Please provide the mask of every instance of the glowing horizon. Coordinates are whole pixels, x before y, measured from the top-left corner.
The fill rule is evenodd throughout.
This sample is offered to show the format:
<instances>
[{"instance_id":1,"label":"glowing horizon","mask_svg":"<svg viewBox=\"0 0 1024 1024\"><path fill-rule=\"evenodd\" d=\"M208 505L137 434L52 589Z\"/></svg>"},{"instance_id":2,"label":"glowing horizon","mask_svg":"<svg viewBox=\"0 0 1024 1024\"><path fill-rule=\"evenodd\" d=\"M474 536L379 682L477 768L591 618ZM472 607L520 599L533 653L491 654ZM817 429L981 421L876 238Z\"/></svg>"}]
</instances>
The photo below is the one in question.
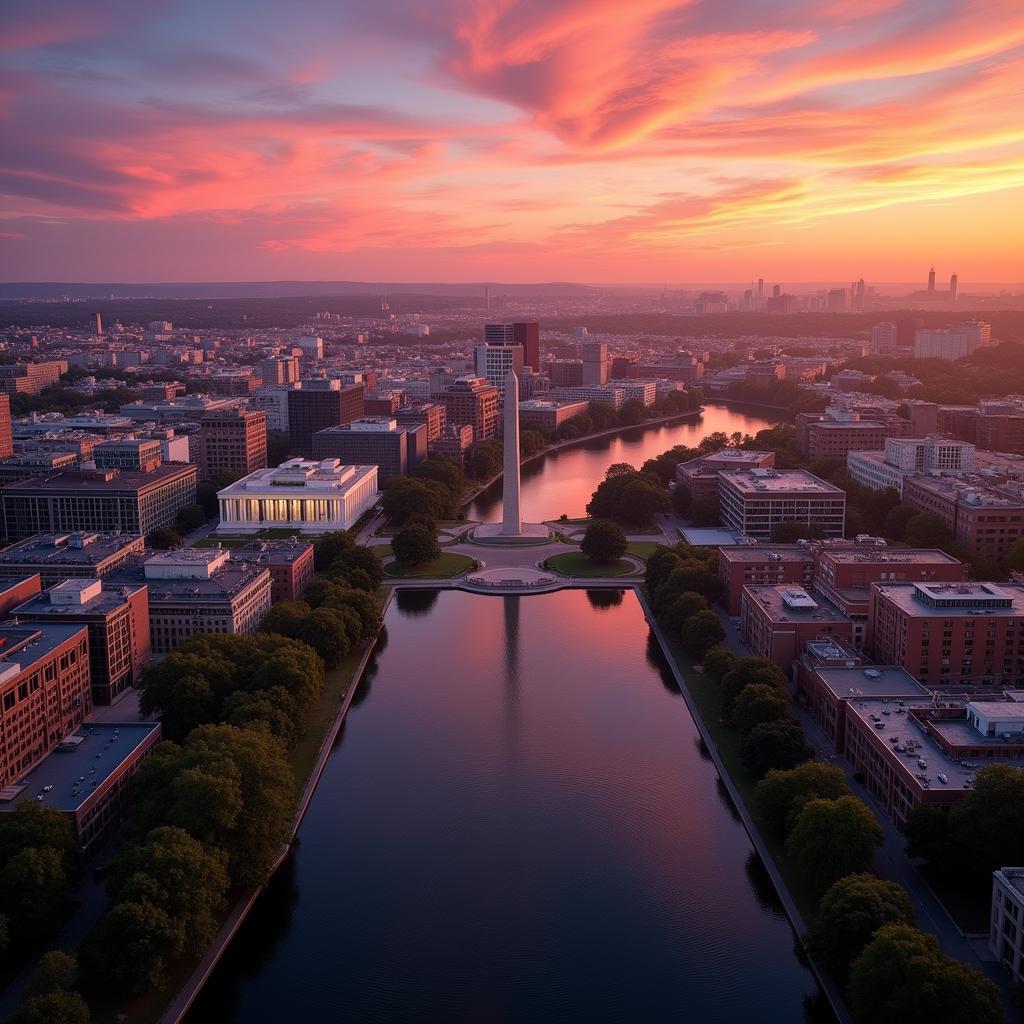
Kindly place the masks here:
<instances>
[{"instance_id":1,"label":"glowing horizon","mask_svg":"<svg viewBox=\"0 0 1024 1024\"><path fill-rule=\"evenodd\" d=\"M196 0L13 1L0 10L0 278L5 280L154 281L299 280L672 282L773 280L918 281L934 263L941 281L1014 282L1024 278L1017 234L1024 219L1024 7L1016 0L819 0L815 2L542 0L519 3L452 0L414 6L387 0L353 9L319 0L288 8L268 0L204 4Z\"/></svg>"}]
</instances>

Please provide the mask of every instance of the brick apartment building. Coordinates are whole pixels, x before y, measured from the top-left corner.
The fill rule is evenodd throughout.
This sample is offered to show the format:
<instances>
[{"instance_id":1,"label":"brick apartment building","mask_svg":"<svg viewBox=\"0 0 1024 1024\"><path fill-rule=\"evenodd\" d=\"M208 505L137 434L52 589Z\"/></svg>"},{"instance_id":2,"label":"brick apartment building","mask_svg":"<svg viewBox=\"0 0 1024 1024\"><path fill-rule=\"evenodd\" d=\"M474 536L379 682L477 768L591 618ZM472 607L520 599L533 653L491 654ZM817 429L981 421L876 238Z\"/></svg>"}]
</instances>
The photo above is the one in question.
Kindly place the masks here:
<instances>
[{"instance_id":1,"label":"brick apartment building","mask_svg":"<svg viewBox=\"0 0 1024 1024\"><path fill-rule=\"evenodd\" d=\"M19 625L4 623L0 628L0 788L10 786L31 769L85 718L91 709L88 631L85 625L75 623Z\"/></svg>"},{"instance_id":2,"label":"brick apartment building","mask_svg":"<svg viewBox=\"0 0 1024 1024\"><path fill-rule=\"evenodd\" d=\"M426 437L428 445L440 438L442 432L446 424L446 411L443 404L435 402L411 402L400 406L396 411L395 418L400 426L407 426L422 423L426 428Z\"/></svg>"},{"instance_id":3,"label":"brick apartment building","mask_svg":"<svg viewBox=\"0 0 1024 1024\"><path fill-rule=\"evenodd\" d=\"M263 411L250 411L237 408L211 411L204 414L200 421L199 447L200 455L199 465L202 478L208 480L222 473L231 473L243 476L267 466L267 431L266 416Z\"/></svg>"},{"instance_id":4,"label":"brick apartment building","mask_svg":"<svg viewBox=\"0 0 1024 1024\"><path fill-rule=\"evenodd\" d=\"M467 424L473 427L475 441L490 439L497 435L499 400L499 391L482 378L467 376L458 378L445 390L434 395L434 400L444 405L447 424L456 425Z\"/></svg>"},{"instance_id":5,"label":"brick apartment building","mask_svg":"<svg viewBox=\"0 0 1024 1024\"><path fill-rule=\"evenodd\" d=\"M799 586L788 584L747 587L742 590L740 613L740 636L753 655L773 660L788 676L792 670L793 662L810 641L830 639L848 643L852 641L853 627L851 621L825 599Z\"/></svg>"},{"instance_id":6,"label":"brick apartment building","mask_svg":"<svg viewBox=\"0 0 1024 1024\"><path fill-rule=\"evenodd\" d=\"M1024 587L1015 583L957 582L953 583L888 583L871 585L866 645L877 661L901 666L928 688L1016 688L1024 684Z\"/></svg>"},{"instance_id":7,"label":"brick apartment building","mask_svg":"<svg viewBox=\"0 0 1024 1024\"><path fill-rule=\"evenodd\" d=\"M0 365L0 390L8 394L22 394L35 395L45 388L58 383L61 376L68 371L68 362L61 360Z\"/></svg>"},{"instance_id":8,"label":"brick apartment building","mask_svg":"<svg viewBox=\"0 0 1024 1024\"><path fill-rule=\"evenodd\" d=\"M7 393L0 393L0 459L13 455L12 424L10 406L10 399Z\"/></svg>"},{"instance_id":9,"label":"brick apartment building","mask_svg":"<svg viewBox=\"0 0 1024 1024\"><path fill-rule=\"evenodd\" d=\"M254 541L229 551L230 561L268 569L271 579L271 595L272 603L298 600L314 577L314 548L312 544L293 537L286 540Z\"/></svg>"},{"instance_id":10,"label":"brick apartment building","mask_svg":"<svg viewBox=\"0 0 1024 1024\"><path fill-rule=\"evenodd\" d=\"M30 599L13 610L11 616L20 623L43 622L82 623L88 627L92 699L94 705L110 705L120 695L137 683L139 675L151 657L148 595L146 585L115 587L105 585L98 579L69 579Z\"/></svg>"},{"instance_id":11,"label":"brick apartment building","mask_svg":"<svg viewBox=\"0 0 1024 1024\"><path fill-rule=\"evenodd\" d=\"M775 466L775 453L750 451L731 448L727 448L677 465L675 475L677 485L687 490L693 500L718 498L719 475L726 470L771 468Z\"/></svg>"},{"instance_id":12,"label":"brick apartment building","mask_svg":"<svg viewBox=\"0 0 1024 1024\"><path fill-rule=\"evenodd\" d=\"M743 586L794 584L808 588L812 582L814 559L807 546L798 544L741 545L719 547L719 577L722 585L723 603L730 616L739 616Z\"/></svg>"}]
</instances>

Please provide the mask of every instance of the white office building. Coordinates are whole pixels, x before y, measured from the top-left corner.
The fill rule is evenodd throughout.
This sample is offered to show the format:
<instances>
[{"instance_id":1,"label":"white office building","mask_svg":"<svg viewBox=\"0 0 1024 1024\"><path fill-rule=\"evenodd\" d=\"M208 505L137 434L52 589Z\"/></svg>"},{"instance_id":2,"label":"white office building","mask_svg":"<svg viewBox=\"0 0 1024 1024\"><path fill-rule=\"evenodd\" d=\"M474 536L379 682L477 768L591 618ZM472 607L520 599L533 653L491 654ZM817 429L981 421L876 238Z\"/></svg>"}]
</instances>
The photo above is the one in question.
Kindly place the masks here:
<instances>
[{"instance_id":1,"label":"white office building","mask_svg":"<svg viewBox=\"0 0 1024 1024\"><path fill-rule=\"evenodd\" d=\"M864 486L878 490L893 488L902 495L904 482L907 477L920 474L937 475L958 475L972 471L975 463L975 445L942 437L923 438L886 438L884 451L856 451L847 454L847 467L853 479Z\"/></svg>"},{"instance_id":2,"label":"white office building","mask_svg":"<svg viewBox=\"0 0 1024 1024\"><path fill-rule=\"evenodd\" d=\"M277 467L258 470L217 493L221 513L217 532L233 534L253 533L270 528L293 529L305 534L317 534L348 529L376 502L378 466L346 466L337 459L314 461L295 458Z\"/></svg>"},{"instance_id":3,"label":"white office building","mask_svg":"<svg viewBox=\"0 0 1024 1024\"><path fill-rule=\"evenodd\" d=\"M1014 982L1019 985L1024 983L1024 867L1004 867L993 872L993 891L990 924L989 948L998 960L1009 972Z\"/></svg>"},{"instance_id":4,"label":"white office building","mask_svg":"<svg viewBox=\"0 0 1024 1024\"><path fill-rule=\"evenodd\" d=\"M988 347L991 343L991 326L985 321L973 321L955 325L947 330L918 330L915 335L914 358L935 358L952 361L966 357L981 347Z\"/></svg>"},{"instance_id":5,"label":"white office building","mask_svg":"<svg viewBox=\"0 0 1024 1024\"><path fill-rule=\"evenodd\" d=\"M518 377L522 375L524 350L522 346L517 344L494 344L486 342L477 346L475 351L476 375L485 378L489 384L498 389L501 400L504 400L505 381L508 373L513 370Z\"/></svg>"}]
</instances>

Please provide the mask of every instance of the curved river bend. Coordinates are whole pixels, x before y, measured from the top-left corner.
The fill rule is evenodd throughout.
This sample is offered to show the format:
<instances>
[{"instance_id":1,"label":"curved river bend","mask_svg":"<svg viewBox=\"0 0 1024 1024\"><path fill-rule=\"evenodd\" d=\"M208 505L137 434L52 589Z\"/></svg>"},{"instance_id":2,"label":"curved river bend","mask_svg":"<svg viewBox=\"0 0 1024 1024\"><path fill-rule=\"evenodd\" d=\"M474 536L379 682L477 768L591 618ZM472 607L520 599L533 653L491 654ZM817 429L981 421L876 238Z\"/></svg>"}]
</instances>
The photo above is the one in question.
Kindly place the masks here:
<instances>
[{"instance_id":1,"label":"curved river bend","mask_svg":"<svg viewBox=\"0 0 1024 1024\"><path fill-rule=\"evenodd\" d=\"M638 468L646 461L679 444L693 447L706 435L714 432L754 434L780 421L778 417L768 419L735 411L723 406L707 405L699 418L667 426L634 428L616 436L597 439L554 452L524 465L521 472L521 498L523 519L529 522L539 522L557 518L564 513L570 518L582 517L593 492L604 476L606 469L614 463L627 462ZM476 498L466 510L467 518L488 522L501 518L502 483L500 479Z\"/></svg>"},{"instance_id":2,"label":"curved river bend","mask_svg":"<svg viewBox=\"0 0 1024 1024\"><path fill-rule=\"evenodd\" d=\"M792 931L702 746L696 728L649 635L641 607L632 592L566 592L505 598L453 592L406 591L398 594L386 617L387 636L354 704L301 831L301 843L257 905L189 1016L190 1022L492 1022L522 1024L680 1020L712 1024L827 1020L813 978L795 955Z\"/></svg>"}]
</instances>

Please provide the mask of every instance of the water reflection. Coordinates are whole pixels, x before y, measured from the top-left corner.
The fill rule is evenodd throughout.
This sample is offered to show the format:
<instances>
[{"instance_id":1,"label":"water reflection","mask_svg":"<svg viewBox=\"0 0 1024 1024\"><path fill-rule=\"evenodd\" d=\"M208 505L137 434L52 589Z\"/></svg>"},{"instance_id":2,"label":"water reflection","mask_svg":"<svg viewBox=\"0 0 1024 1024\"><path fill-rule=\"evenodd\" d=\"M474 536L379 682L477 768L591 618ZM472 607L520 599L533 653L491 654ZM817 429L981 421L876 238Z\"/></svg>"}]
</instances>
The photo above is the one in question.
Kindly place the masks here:
<instances>
[{"instance_id":1,"label":"water reflection","mask_svg":"<svg viewBox=\"0 0 1024 1024\"><path fill-rule=\"evenodd\" d=\"M620 589L591 589L586 592L589 603L594 608L600 610L613 608L622 604L624 594L624 590Z\"/></svg>"},{"instance_id":2,"label":"water reflection","mask_svg":"<svg viewBox=\"0 0 1024 1024\"><path fill-rule=\"evenodd\" d=\"M428 615L436 602L439 592L435 590L405 589L397 589L395 593L395 600L400 611L406 616Z\"/></svg>"}]
</instances>

